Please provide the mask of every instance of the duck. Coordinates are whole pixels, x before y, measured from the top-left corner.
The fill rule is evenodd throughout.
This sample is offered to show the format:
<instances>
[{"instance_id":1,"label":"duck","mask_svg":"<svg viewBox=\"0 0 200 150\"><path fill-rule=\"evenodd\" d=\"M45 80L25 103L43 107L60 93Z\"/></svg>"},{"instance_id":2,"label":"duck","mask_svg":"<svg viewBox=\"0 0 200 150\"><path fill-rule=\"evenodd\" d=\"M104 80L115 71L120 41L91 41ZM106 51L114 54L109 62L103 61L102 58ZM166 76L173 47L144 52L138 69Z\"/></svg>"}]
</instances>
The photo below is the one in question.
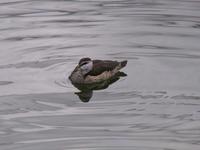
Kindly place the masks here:
<instances>
[{"instance_id":1,"label":"duck","mask_svg":"<svg viewBox=\"0 0 200 150\"><path fill-rule=\"evenodd\" d=\"M84 57L79 60L78 64L72 72L69 77L68 77L72 84L90 84L99 83L109 79L116 75L119 71L127 65L127 60L122 61L104 60L92 60L92 59L88 57Z\"/></svg>"}]
</instances>

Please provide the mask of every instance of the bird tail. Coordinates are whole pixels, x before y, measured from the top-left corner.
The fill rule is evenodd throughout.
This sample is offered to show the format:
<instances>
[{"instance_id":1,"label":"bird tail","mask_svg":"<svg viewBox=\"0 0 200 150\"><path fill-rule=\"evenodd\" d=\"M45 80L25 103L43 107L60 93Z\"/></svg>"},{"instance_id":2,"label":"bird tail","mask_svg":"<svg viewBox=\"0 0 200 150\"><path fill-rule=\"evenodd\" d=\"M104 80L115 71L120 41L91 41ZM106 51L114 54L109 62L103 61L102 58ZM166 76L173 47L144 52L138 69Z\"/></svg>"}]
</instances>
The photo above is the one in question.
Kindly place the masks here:
<instances>
[{"instance_id":1,"label":"bird tail","mask_svg":"<svg viewBox=\"0 0 200 150\"><path fill-rule=\"evenodd\" d=\"M127 64L127 60L125 60L121 62L120 63L121 68L125 67Z\"/></svg>"}]
</instances>

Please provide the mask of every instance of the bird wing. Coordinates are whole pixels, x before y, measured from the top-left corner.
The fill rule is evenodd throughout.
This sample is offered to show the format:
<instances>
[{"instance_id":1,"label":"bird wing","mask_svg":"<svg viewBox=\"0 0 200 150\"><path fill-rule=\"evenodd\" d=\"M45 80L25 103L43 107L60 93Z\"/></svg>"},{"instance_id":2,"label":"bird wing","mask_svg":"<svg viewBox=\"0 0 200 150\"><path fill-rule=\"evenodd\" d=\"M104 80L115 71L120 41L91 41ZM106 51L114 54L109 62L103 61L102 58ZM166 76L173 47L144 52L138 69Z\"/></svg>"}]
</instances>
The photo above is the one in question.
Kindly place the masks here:
<instances>
[{"instance_id":1,"label":"bird wing","mask_svg":"<svg viewBox=\"0 0 200 150\"><path fill-rule=\"evenodd\" d=\"M116 61L106 60L93 60L93 68L87 75L95 76L99 75L104 72L107 71L111 71L117 67L120 63Z\"/></svg>"}]
</instances>

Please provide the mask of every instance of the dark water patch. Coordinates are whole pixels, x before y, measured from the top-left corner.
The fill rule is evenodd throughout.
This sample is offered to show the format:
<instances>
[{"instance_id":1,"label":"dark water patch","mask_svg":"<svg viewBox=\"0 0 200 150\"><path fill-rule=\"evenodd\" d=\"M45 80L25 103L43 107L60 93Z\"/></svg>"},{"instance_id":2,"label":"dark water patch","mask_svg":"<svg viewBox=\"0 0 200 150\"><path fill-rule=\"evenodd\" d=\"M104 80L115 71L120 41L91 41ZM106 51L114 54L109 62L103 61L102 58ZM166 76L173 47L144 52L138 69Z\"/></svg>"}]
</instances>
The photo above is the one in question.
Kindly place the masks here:
<instances>
[{"instance_id":1,"label":"dark water patch","mask_svg":"<svg viewBox=\"0 0 200 150\"><path fill-rule=\"evenodd\" d=\"M98 4L102 7L104 7L108 9L119 8L135 8L133 7L141 8L139 7L143 8L146 7L148 8L153 6L154 7L164 5L160 2L151 2L145 1L141 2L133 1L126 0L124 1L105 1L100 4Z\"/></svg>"},{"instance_id":2,"label":"dark water patch","mask_svg":"<svg viewBox=\"0 0 200 150\"><path fill-rule=\"evenodd\" d=\"M27 13L19 16L21 17L25 17L23 18L30 17L34 17L32 18L36 17L40 17L38 18L45 17L54 17L58 16L59 17L63 16L72 15L78 12L74 11L60 10L57 10L53 9L55 10L48 9L50 10L44 9L36 9L40 12L34 13Z\"/></svg>"},{"instance_id":3,"label":"dark water patch","mask_svg":"<svg viewBox=\"0 0 200 150\"><path fill-rule=\"evenodd\" d=\"M146 11L135 13L137 12L131 11L133 12L127 11L123 11L123 9L121 13L114 14L110 16L118 18L126 17L127 18L132 18L149 21L149 23L156 22L154 23L158 23L158 25L167 26L165 27L172 25L172 26L174 25L170 23L173 22L191 22L199 20L200 18L197 14L195 15L187 14L189 15L185 15L175 14L177 13L171 14L163 13L158 9L157 11L153 11L145 12Z\"/></svg>"},{"instance_id":4,"label":"dark water patch","mask_svg":"<svg viewBox=\"0 0 200 150\"><path fill-rule=\"evenodd\" d=\"M41 51L49 51L47 50L52 49L52 46L50 45L46 45L44 46L35 46L30 48L22 49L21 52L25 53L29 53ZM54 47L53 46L53 48L54 48Z\"/></svg>"},{"instance_id":5,"label":"dark water patch","mask_svg":"<svg viewBox=\"0 0 200 150\"><path fill-rule=\"evenodd\" d=\"M192 102L194 103L190 102L192 103L188 102L184 102L182 103L175 103L178 105L187 105L196 106L200 105L200 104L196 103Z\"/></svg>"},{"instance_id":6,"label":"dark water patch","mask_svg":"<svg viewBox=\"0 0 200 150\"><path fill-rule=\"evenodd\" d=\"M200 24L196 24L191 27L195 28L200 29Z\"/></svg>"},{"instance_id":7,"label":"dark water patch","mask_svg":"<svg viewBox=\"0 0 200 150\"><path fill-rule=\"evenodd\" d=\"M140 58L138 57L125 56L115 56L112 58L116 59L120 59L133 60L138 60Z\"/></svg>"},{"instance_id":8,"label":"dark water patch","mask_svg":"<svg viewBox=\"0 0 200 150\"><path fill-rule=\"evenodd\" d=\"M71 23L69 24L78 23L92 23L95 22L93 23L101 22L112 21L110 20L97 20L93 19L93 20L79 19L57 19L53 20L43 21L43 23Z\"/></svg>"},{"instance_id":9,"label":"dark water patch","mask_svg":"<svg viewBox=\"0 0 200 150\"><path fill-rule=\"evenodd\" d=\"M180 48L174 47L165 46L153 45L141 45L136 44L129 46L131 47L145 49L152 49L165 50L180 50Z\"/></svg>"},{"instance_id":10,"label":"dark water patch","mask_svg":"<svg viewBox=\"0 0 200 150\"><path fill-rule=\"evenodd\" d=\"M59 35L53 34L55 35L30 35L22 36L12 37L6 38L3 40L8 41L25 41L29 40L44 39L48 39L57 38L55 39L62 38L76 38L74 39L80 38L84 38L82 37L89 38L95 38L99 36L98 34L75 34L77 35L73 34L57 34Z\"/></svg>"},{"instance_id":11,"label":"dark water patch","mask_svg":"<svg viewBox=\"0 0 200 150\"><path fill-rule=\"evenodd\" d=\"M26 28L22 27L3 27L5 28L0 28L0 31L10 31L23 30Z\"/></svg>"},{"instance_id":12,"label":"dark water patch","mask_svg":"<svg viewBox=\"0 0 200 150\"><path fill-rule=\"evenodd\" d=\"M163 94L167 94L167 92L165 91L157 91L154 93Z\"/></svg>"},{"instance_id":13,"label":"dark water patch","mask_svg":"<svg viewBox=\"0 0 200 150\"><path fill-rule=\"evenodd\" d=\"M98 15L95 10L78 10L74 11L66 10L62 9L64 10L54 9L37 9L38 12L30 13L21 14L20 17L26 18L27 17L31 17L35 18L40 17L38 18L47 17L57 17L55 16L59 17L63 16L63 17L76 15L81 14L81 15L88 14L92 14L92 16L94 15ZM82 20L73 20L72 22L82 22L84 21ZM57 22L68 22L66 21L60 20ZM86 20L85 19L84 23L86 21ZM87 21L87 22L91 22L89 21Z\"/></svg>"},{"instance_id":14,"label":"dark water patch","mask_svg":"<svg viewBox=\"0 0 200 150\"><path fill-rule=\"evenodd\" d=\"M191 28L198 29L198 24L196 27L196 24L189 20L190 21L186 21L180 20L182 21L177 22L179 21L172 23L174 24L167 22L162 22L158 23L160 22L150 23L148 24L151 25L166 28L164 27L168 28L172 28L176 29L178 27L179 29L183 28L182 29L186 28L184 29ZM198 35L182 34L178 33L172 34L167 34L166 32L166 35L171 36L177 36L182 37L180 36L187 37L199 37Z\"/></svg>"},{"instance_id":15,"label":"dark water patch","mask_svg":"<svg viewBox=\"0 0 200 150\"><path fill-rule=\"evenodd\" d=\"M178 99L176 100L180 99L191 100L200 100L200 96L191 96L182 94L180 95L170 97L173 99Z\"/></svg>"},{"instance_id":16,"label":"dark water patch","mask_svg":"<svg viewBox=\"0 0 200 150\"><path fill-rule=\"evenodd\" d=\"M95 47L98 45L96 44L85 44L81 45L77 45L65 46L60 46L55 49L61 50L66 49L67 50L79 48L88 48ZM81 55L75 55L78 56L83 56Z\"/></svg>"},{"instance_id":17,"label":"dark water patch","mask_svg":"<svg viewBox=\"0 0 200 150\"><path fill-rule=\"evenodd\" d=\"M6 146L14 144L13 142L0 142L0 146L5 146L8 145Z\"/></svg>"},{"instance_id":18,"label":"dark water patch","mask_svg":"<svg viewBox=\"0 0 200 150\"><path fill-rule=\"evenodd\" d=\"M103 24L101 23L94 23L96 24L93 23L91 24L78 24L80 25L74 24L76 25L72 24L74 25L70 25L67 27L76 28L81 28L79 27L88 28L93 28L103 26Z\"/></svg>"},{"instance_id":19,"label":"dark water patch","mask_svg":"<svg viewBox=\"0 0 200 150\"><path fill-rule=\"evenodd\" d=\"M200 16L196 15L196 16L188 14L187 15L173 14L155 14L152 13L148 14L138 14L136 15L152 16L147 19L149 19L156 22L164 22L170 24L172 23L170 22L183 21L191 21L198 20L200 17Z\"/></svg>"},{"instance_id":20,"label":"dark water patch","mask_svg":"<svg viewBox=\"0 0 200 150\"><path fill-rule=\"evenodd\" d=\"M162 98L164 96L162 95L136 95L142 99L155 99Z\"/></svg>"},{"instance_id":21,"label":"dark water patch","mask_svg":"<svg viewBox=\"0 0 200 150\"><path fill-rule=\"evenodd\" d=\"M73 55L69 56L67 55L63 55L59 54L61 55L55 55L42 57L42 59L47 60L60 59L68 59L70 56L70 59L75 58L79 58L83 56L81 55Z\"/></svg>"},{"instance_id":22,"label":"dark water patch","mask_svg":"<svg viewBox=\"0 0 200 150\"><path fill-rule=\"evenodd\" d=\"M0 81L0 86L5 85L13 84L15 82L11 81Z\"/></svg>"},{"instance_id":23,"label":"dark water patch","mask_svg":"<svg viewBox=\"0 0 200 150\"><path fill-rule=\"evenodd\" d=\"M23 18L21 17L28 15L26 16L30 15L37 14L45 13L42 11L34 11L30 12L27 12L13 13L0 14L0 18L3 18L1 19L6 18Z\"/></svg>"},{"instance_id":24,"label":"dark water patch","mask_svg":"<svg viewBox=\"0 0 200 150\"><path fill-rule=\"evenodd\" d=\"M194 114L185 114L181 115L178 115L174 117L173 118L181 120L191 119L193 115Z\"/></svg>"},{"instance_id":25,"label":"dark water patch","mask_svg":"<svg viewBox=\"0 0 200 150\"><path fill-rule=\"evenodd\" d=\"M17 1L4 2L0 2L0 4L1 6L8 5L18 4L22 4L27 3L27 0L15 0Z\"/></svg>"},{"instance_id":26,"label":"dark water patch","mask_svg":"<svg viewBox=\"0 0 200 150\"><path fill-rule=\"evenodd\" d=\"M141 37L153 36L164 37L174 37L189 38L200 38L200 34L196 33L198 34L192 33L177 33L161 32L163 31L158 32L144 31L139 31L141 32L125 33L117 33L116 35L120 36L121 35L126 36L130 36L130 37L134 36ZM164 48L169 49L181 49L175 46L173 47L174 46L170 47L171 46L167 47L166 46L164 47L163 45ZM144 44L144 46L150 46L152 45L148 45ZM141 45L136 44L137 47L137 45L139 46ZM162 47L161 48L162 50Z\"/></svg>"}]
</instances>

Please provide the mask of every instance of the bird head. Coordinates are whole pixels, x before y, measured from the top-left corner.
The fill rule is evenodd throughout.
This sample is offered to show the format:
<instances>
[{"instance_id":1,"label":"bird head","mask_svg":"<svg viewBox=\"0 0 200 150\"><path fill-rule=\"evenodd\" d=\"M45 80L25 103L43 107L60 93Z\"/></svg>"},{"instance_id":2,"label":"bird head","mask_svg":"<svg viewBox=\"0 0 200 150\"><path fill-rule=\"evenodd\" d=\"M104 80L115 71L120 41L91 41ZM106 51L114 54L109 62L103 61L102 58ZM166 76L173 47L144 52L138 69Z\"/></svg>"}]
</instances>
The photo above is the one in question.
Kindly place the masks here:
<instances>
[{"instance_id":1,"label":"bird head","mask_svg":"<svg viewBox=\"0 0 200 150\"><path fill-rule=\"evenodd\" d=\"M88 57L80 59L79 64L78 65L81 70L83 74L84 75L85 75L92 70L93 64L92 60L89 58Z\"/></svg>"}]
</instances>

